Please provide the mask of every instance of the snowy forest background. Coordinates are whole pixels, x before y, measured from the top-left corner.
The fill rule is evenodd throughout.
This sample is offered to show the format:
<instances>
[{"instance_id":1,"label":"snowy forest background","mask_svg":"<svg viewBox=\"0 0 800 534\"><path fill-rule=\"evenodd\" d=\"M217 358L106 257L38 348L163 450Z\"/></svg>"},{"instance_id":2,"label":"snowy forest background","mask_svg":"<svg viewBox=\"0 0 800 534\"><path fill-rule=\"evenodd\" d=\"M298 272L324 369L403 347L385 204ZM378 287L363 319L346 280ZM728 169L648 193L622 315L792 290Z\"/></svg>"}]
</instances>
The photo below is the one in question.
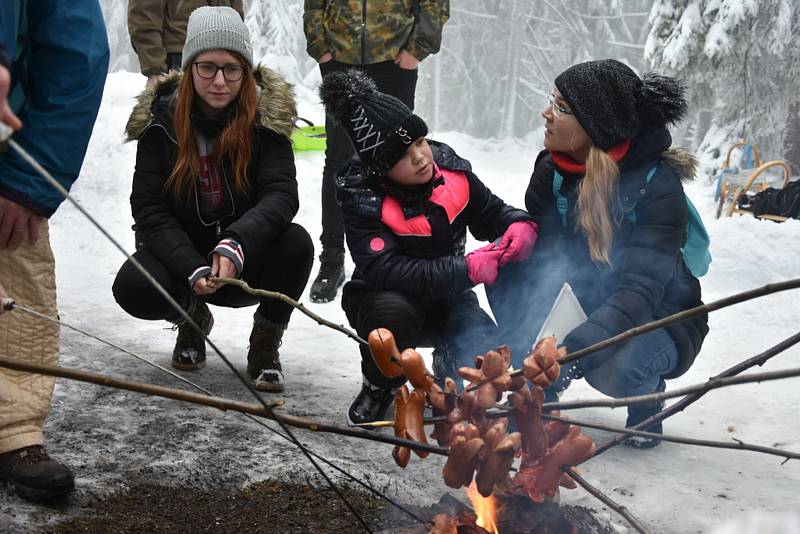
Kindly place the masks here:
<instances>
[{"instance_id":1,"label":"snowy forest background","mask_svg":"<svg viewBox=\"0 0 800 534\"><path fill-rule=\"evenodd\" d=\"M715 160L728 144L739 139L750 140L760 147L766 159L787 159L796 174L800 169L800 4L795 0L478 0L452 0L450 21L445 25L442 51L422 63L417 93L417 110L435 131L459 131L480 138L523 137L541 125L538 115L558 73L572 64L586 60L612 57L626 62L639 73L656 70L685 78L690 88L691 113L675 131L675 143ZM251 0L246 3L246 21L252 33L256 58L277 70L300 89L313 86L317 64L305 54L305 40L302 30L302 0ZM138 71L138 64L129 42L126 23L127 2L102 0L112 51L111 70Z\"/></svg>"}]
</instances>

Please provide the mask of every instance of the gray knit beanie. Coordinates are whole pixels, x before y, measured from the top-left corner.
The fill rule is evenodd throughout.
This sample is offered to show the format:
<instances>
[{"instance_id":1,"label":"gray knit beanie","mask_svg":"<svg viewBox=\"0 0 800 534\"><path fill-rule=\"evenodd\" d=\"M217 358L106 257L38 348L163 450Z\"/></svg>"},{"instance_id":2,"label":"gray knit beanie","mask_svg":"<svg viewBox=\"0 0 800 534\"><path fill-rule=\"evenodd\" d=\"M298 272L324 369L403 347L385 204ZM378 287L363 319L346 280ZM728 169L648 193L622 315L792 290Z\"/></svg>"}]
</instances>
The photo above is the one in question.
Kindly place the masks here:
<instances>
[{"instance_id":1,"label":"gray knit beanie","mask_svg":"<svg viewBox=\"0 0 800 534\"><path fill-rule=\"evenodd\" d=\"M237 53L243 57L252 70L253 64L253 52L248 29L237 11L230 7L219 7L206 6L198 8L191 13L187 24L186 39L182 56L182 69L185 71L194 58L202 52L210 50L221 49Z\"/></svg>"}]
</instances>

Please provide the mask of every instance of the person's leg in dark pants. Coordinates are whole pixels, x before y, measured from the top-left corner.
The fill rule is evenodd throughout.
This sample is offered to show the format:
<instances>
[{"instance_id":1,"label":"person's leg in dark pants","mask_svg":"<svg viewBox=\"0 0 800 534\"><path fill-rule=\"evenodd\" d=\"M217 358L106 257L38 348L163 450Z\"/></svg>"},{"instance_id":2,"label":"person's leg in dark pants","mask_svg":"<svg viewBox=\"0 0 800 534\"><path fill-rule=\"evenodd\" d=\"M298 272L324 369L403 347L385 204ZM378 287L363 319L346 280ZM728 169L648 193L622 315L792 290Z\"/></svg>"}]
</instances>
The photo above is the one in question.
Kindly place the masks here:
<instances>
[{"instance_id":1,"label":"person's leg in dark pants","mask_svg":"<svg viewBox=\"0 0 800 534\"><path fill-rule=\"evenodd\" d=\"M307 285L313 261L314 250L311 238L302 226L292 223L288 228L254 256L249 256L241 277L252 287L282 293L298 301ZM282 343L282 337L294 308L278 299L262 297L254 316L254 323L249 340L250 344L247 357L249 376L254 379L256 390L278 392L284 390L284 378L278 350ZM219 299L219 304L233 307L249 304L244 295L253 298L236 287L225 287L209 298L209 302L215 303L214 296Z\"/></svg>"},{"instance_id":2,"label":"person's leg in dark pants","mask_svg":"<svg viewBox=\"0 0 800 534\"><path fill-rule=\"evenodd\" d=\"M446 311L444 323L435 338L433 357L433 372L441 386L445 377L451 377L459 385L461 381L457 372L458 368L464 366L475 367L474 357L495 349L498 345L497 336L497 328L493 320L480 306L476 295L471 289L459 296L456 302L450 304L450 309Z\"/></svg>"},{"instance_id":3,"label":"person's leg in dark pants","mask_svg":"<svg viewBox=\"0 0 800 534\"><path fill-rule=\"evenodd\" d=\"M330 115L326 115L326 143L325 160L322 178L321 196L322 214L321 220L322 230L320 237L322 248L320 255L320 269L311 287L310 298L312 302L322 303L333 301L339 288L344 283L344 224L340 209L335 199L335 181L336 171L352 156L354 149L344 128L340 125ZM322 76L351 66L331 61L320 66Z\"/></svg>"},{"instance_id":4,"label":"person's leg in dark pants","mask_svg":"<svg viewBox=\"0 0 800 534\"><path fill-rule=\"evenodd\" d=\"M393 334L400 351L416 347L419 343L428 312L420 302L406 294L392 291L354 292L349 293L346 286L343 298L343 307L350 323L361 337L366 339L371 331L379 327L389 329ZM390 378L383 375L375 363L368 347L360 346L362 362L362 371L364 382L361 390L349 407L347 413L348 424L358 424L382 419L393 399L393 390L405 383L405 377Z\"/></svg>"},{"instance_id":5,"label":"person's leg in dark pants","mask_svg":"<svg viewBox=\"0 0 800 534\"><path fill-rule=\"evenodd\" d=\"M177 326L178 334L172 356L172 367L183 370L193 370L202 367L206 360L205 336L209 334L213 325L213 317L205 303L193 293L186 280L176 280L169 272L165 265L145 247L136 251L133 256L139 262L186 312L200 329L200 332L184 321L181 315L141 273L130 260L126 261L118 272L112 287L114 296L119 305L128 313L137 318L148 320L168 320Z\"/></svg>"},{"instance_id":6,"label":"person's leg in dark pants","mask_svg":"<svg viewBox=\"0 0 800 534\"><path fill-rule=\"evenodd\" d=\"M390 61L361 66L361 69L373 79L379 91L388 94L397 98L401 101L413 111L415 103L415 92L418 75L418 69L409 70L400 68L397 64L391 61Z\"/></svg>"}]
</instances>

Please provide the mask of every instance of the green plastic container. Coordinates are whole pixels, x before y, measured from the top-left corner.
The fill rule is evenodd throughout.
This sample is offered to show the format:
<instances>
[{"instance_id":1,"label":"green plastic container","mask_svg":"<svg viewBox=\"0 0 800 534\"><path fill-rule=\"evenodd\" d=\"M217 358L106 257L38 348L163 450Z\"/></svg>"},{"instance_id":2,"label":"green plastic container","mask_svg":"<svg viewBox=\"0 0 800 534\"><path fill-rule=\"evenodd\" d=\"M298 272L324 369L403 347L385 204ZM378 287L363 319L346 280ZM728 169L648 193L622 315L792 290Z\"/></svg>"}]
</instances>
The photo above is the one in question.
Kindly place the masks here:
<instances>
[{"instance_id":1,"label":"green plastic container","mask_svg":"<svg viewBox=\"0 0 800 534\"><path fill-rule=\"evenodd\" d=\"M301 127L293 131L292 138L293 149L296 151L324 151L326 147L326 134L324 126L316 126L308 120L301 118L297 118L308 125Z\"/></svg>"}]
</instances>

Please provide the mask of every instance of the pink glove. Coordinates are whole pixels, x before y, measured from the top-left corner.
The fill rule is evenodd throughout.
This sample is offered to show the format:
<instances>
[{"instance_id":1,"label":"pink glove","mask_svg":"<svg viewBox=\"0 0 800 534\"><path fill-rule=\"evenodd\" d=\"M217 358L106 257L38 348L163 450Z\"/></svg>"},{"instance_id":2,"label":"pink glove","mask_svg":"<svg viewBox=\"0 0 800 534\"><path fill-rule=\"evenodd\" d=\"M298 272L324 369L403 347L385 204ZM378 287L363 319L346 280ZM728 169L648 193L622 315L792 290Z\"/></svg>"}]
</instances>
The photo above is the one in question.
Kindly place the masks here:
<instances>
[{"instance_id":1,"label":"pink glove","mask_svg":"<svg viewBox=\"0 0 800 534\"><path fill-rule=\"evenodd\" d=\"M466 259L468 275L473 284L477 285L482 283L487 285L491 285L496 281L501 259L505 250L492 242L466 255Z\"/></svg>"},{"instance_id":2,"label":"pink glove","mask_svg":"<svg viewBox=\"0 0 800 534\"><path fill-rule=\"evenodd\" d=\"M520 262L526 260L532 252L535 243L537 239L537 224L532 221L522 221L513 223L509 226L504 234L502 239L498 246L504 252L500 261L501 267L510 262Z\"/></svg>"}]
</instances>

